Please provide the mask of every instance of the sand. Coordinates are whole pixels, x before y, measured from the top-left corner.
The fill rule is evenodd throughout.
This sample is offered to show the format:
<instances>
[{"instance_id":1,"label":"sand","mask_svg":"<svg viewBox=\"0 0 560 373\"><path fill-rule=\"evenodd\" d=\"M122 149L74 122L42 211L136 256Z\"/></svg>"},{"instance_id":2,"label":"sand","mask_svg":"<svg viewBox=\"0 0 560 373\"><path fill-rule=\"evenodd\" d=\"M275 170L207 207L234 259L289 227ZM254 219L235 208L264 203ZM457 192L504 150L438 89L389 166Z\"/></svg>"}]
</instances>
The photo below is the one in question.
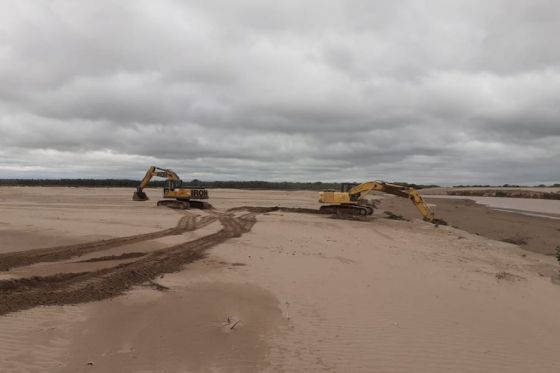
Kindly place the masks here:
<instances>
[{"instance_id":1,"label":"sand","mask_svg":"<svg viewBox=\"0 0 560 373\"><path fill-rule=\"evenodd\" d=\"M447 194L448 191L482 191L486 190L503 191L526 191L535 192L556 193L560 192L560 187L533 187L522 186L518 187L459 187L441 187L421 189L423 194Z\"/></svg>"},{"instance_id":2,"label":"sand","mask_svg":"<svg viewBox=\"0 0 560 373\"><path fill-rule=\"evenodd\" d=\"M547 217L555 219L560 219L560 200L555 200L519 198L488 197L466 196L447 196L441 195L436 198L459 199L466 199L474 201L479 204L491 207L496 210L501 210L520 213L535 216ZM429 196L435 198L435 196Z\"/></svg>"},{"instance_id":3,"label":"sand","mask_svg":"<svg viewBox=\"0 0 560 373\"><path fill-rule=\"evenodd\" d=\"M474 234L500 241L514 243L528 250L549 255L553 255L560 244L560 220L553 214L553 218L549 218L537 213L528 215L526 211L503 211L504 202L500 209L492 208L479 204L469 199L426 198L426 201L432 205L438 218L442 218L450 225ZM416 219L419 215L415 207L406 199L389 197L383 198L378 210L391 212L409 219ZM519 200L513 198L511 205L515 206ZM548 201L555 206L558 201ZM542 200L534 200L537 205ZM498 198L503 201L508 198ZM550 211L555 212L552 208Z\"/></svg>"},{"instance_id":4,"label":"sand","mask_svg":"<svg viewBox=\"0 0 560 373\"><path fill-rule=\"evenodd\" d=\"M261 209L226 211L239 206L318 208L316 192L295 192L211 190L212 211L180 211L155 207L158 191L149 191L152 201L130 202L130 189L0 188L0 266L10 258L10 265L0 271L0 312L0 370L8 372L114 372L265 371L462 372L558 372L560 289L549 277L559 270L555 258L449 226L435 226L416 219L397 221L380 218L382 210L366 221L331 220L330 216ZM489 224L497 218L479 212L478 218ZM530 222L541 222L535 217L524 216Z\"/></svg>"}]
</instances>

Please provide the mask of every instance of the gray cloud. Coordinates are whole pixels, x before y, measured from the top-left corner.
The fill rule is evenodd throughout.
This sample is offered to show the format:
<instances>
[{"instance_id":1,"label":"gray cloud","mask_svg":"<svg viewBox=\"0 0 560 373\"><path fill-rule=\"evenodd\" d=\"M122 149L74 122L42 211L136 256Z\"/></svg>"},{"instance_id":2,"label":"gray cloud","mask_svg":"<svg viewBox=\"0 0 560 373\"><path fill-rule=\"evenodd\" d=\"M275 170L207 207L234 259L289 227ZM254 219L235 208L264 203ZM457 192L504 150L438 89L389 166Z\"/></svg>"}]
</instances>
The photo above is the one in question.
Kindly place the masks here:
<instances>
[{"instance_id":1,"label":"gray cloud","mask_svg":"<svg viewBox=\"0 0 560 373\"><path fill-rule=\"evenodd\" d=\"M376 1L192 1L36 1L0 2L0 169L5 177L140 177L149 163L174 168L186 179L347 180L382 179L445 183L534 183L559 181L560 131L560 27L560 4L553 1Z\"/></svg>"}]
</instances>

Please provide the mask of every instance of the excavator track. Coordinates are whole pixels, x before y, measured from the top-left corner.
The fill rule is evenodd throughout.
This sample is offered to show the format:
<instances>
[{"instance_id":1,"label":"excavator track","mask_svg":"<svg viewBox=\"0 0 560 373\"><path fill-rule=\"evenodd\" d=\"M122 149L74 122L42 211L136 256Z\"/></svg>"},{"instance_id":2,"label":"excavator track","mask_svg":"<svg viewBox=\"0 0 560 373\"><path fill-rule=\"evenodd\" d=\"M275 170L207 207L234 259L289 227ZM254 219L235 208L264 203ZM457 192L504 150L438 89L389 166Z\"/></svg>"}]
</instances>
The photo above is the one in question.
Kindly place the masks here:
<instances>
[{"instance_id":1,"label":"excavator track","mask_svg":"<svg viewBox=\"0 0 560 373\"><path fill-rule=\"evenodd\" d=\"M211 204L207 202L195 200L181 200L177 199L175 200L169 199L167 200L161 200L157 202L157 206L163 206L175 209L189 209L193 208L198 209L211 209L213 208Z\"/></svg>"},{"instance_id":2,"label":"excavator track","mask_svg":"<svg viewBox=\"0 0 560 373\"><path fill-rule=\"evenodd\" d=\"M190 200L190 205L192 208L201 209L212 209L213 207L210 203L202 201L194 200Z\"/></svg>"},{"instance_id":3,"label":"excavator track","mask_svg":"<svg viewBox=\"0 0 560 373\"><path fill-rule=\"evenodd\" d=\"M177 200L161 200L157 202L157 206L163 206L175 209L189 209L191 204L187 201Z\"/></svg>"},{"instance_id":4,"label":"excavator track","mask_svg":"<svg viewBox=\"0 0 560 373\"><path fill-rule=\"evenodd\" d=\"M365 216L373 214L373 208L369 206L353 205L346 205L340 204L342 205L326 205L320 207L320 213L331 214L356 215Z\"/></svg>"}]
</instances>

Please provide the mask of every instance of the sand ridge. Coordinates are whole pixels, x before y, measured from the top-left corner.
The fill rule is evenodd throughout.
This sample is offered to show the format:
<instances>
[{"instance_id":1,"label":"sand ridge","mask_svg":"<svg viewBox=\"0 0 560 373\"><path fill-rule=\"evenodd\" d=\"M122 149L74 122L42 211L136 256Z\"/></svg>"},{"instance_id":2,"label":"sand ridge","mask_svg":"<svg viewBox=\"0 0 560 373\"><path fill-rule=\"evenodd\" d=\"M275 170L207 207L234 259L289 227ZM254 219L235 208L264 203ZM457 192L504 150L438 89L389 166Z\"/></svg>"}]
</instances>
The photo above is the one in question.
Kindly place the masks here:
<instances>
[{"instance_id":1,"label":"sand ridge","mask_svg":"<svg viewBox=\"0 0 560 373\"><path fill-rule=\"evenodd\" d=\"M478 204L471 200L465 199L453 199L431 198L425 198L433 207L437 216L442 217L451 225L460 229L492 239L519 245L528 250L549 255L555 254L556 247L560 245L560 221L540 216L533 216L511 211L498 210ZM380 200L379 208L382 212L386 210L409 219L414 219L418 217L418 212L408 201L398 198L387 197Z\"/></svg>"}]
</instances>

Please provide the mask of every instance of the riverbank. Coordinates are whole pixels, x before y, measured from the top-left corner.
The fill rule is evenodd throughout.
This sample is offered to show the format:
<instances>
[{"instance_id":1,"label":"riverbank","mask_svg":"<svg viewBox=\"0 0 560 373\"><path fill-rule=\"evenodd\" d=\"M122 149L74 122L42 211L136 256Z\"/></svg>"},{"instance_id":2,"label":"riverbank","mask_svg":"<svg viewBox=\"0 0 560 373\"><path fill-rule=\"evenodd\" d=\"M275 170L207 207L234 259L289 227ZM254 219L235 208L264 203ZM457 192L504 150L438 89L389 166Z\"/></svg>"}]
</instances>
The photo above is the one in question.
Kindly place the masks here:
<instances>
[{"instance_id":1,"label":"riverbank","mask_svg":"<svg viewBox=\"0 0 560 373\"><path fill-rule=\"evenodd\" d=\"M560 245L560 220L541 216L535 216L519 211L505 211L506 205L502 205L499 209L486 206L466 198L443 198L427 195L424 199L433 206L437 217L445 220L449 225L471 233L499 241L515 244L526 250L548 255L555 255L556 247ZM410 201L400 198L387 197L382 199L377 210L390 211L407 219L414 219L419 217L418 212ZM509 201L516 203L519 200ZM548 201L553 204L557 201ZM504 202L509 202L504 197Z\"/></svg>"}]
</instances>

